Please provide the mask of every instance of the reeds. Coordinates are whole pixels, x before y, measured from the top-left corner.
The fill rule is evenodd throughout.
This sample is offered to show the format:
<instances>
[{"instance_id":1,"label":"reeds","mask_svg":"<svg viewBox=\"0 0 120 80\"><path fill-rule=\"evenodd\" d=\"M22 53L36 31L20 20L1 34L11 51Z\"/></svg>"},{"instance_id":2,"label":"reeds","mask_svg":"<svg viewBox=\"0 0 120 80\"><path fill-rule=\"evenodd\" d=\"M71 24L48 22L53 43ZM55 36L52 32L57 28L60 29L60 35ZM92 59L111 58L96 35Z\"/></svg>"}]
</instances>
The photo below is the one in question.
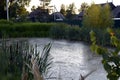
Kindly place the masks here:
<instances>
[{"instance_id":1,"label":"reeds","mask_svg":"<svg viewBox=\"0 0 120 80\"><path fill-rule=\"evenodd\" d=\"M37 52L35 49L34 54L30 55L32 56L31 59L30 63L29 64L25 62L25 63L33 75L34 76L34 80L44 80L44 76L43 78L44 74L46 74L48 70L48 69L52 68L50 66L52 63L52 57L50 55L51 43L47 44L43 49L43 50L41 54L39 52L38 54L38 50Z\"/></svg>"},{"instance_id":2,"label":"reeds","mask_svg":"<svg viewBox=\"0 0 120 80\"><path fill-rule=\"evenodd\" d=\"M37 46L33 48L32 49L27 41L18 40L16 41L17 40L12 41L14 40L11 40L7 39L9 40L3 39L5 40L1 40L0 47L0 63L1 67L0 68L1 68L0 75L1 79L4 78L2 79L13 80L34 80L32 79L37 80L44 80L44 76L46 72L47 74L48 69L50 69L50 65L52 64L52 57L50 55L51 43L50 43L44 47L42 53L39 53L37 50Z\"/></svg>"}]
</instances>

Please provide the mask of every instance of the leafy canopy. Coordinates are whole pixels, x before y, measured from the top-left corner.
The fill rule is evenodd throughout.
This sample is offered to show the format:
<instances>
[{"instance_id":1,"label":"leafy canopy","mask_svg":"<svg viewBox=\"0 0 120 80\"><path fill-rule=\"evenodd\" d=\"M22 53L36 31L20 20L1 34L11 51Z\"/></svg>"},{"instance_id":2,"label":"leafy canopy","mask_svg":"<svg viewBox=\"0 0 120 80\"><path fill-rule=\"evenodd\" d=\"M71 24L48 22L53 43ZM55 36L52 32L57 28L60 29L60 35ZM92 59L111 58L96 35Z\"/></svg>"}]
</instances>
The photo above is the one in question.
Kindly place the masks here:
<instances>
[{"instance_id":1,"label":"leafy canopy","mask_svg":"<svg viewBox=\"0 0 120 80\"><path fill-rule=\"evenodd\" d=\"M86 10L86 11L83 18L83 26L86 27L95 27L93 28L98 27L102 28L109 27L113 26L113 23L112 16L109 4L104 5L104 6L93 4Z\"/></svg>"}]
</instances>

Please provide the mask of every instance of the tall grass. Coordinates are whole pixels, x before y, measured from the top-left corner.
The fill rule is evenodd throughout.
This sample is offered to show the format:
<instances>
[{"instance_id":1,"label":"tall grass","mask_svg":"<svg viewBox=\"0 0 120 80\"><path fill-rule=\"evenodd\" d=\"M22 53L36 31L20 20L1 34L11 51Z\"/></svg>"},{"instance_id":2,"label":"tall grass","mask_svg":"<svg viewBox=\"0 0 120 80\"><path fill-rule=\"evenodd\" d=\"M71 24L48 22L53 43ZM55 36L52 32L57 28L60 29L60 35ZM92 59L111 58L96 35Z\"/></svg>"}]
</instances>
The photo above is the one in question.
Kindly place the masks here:
<instances>
[{"instance_id":1,"label":"tall grass","mask_svg":"<svg viewBox=\"0 0 120 80\"><path fill-rule=\"evenodd\" d=\"M25 62L25 63L33 75L35 80L44 80L45 78L45 76L50 68L51 68L52 60L54 58L51 57L49 52L50 52L51 47L51 43L48 44L44 46L46 47L44 47L42 52L40 55L40 52L39 54L37 50L33 50L32 53L34 54L31 54L31 58L30 62Z\"/></svg>"},{"instance_id":2,"label":"tall grass","mask_svg":"<svg viewBox=\"0 0 120 80\"><path fill-rule=\"evenodd\" d=\"M52 28L51 26L50 32L50 36L51 38L60 39L65 39L66 35L66 30L68 26L69 28L69 25L61 23L56 25L55 24Z\"/></svg>"},{"instance_id":3,"label":"tall grass","mask_svg":"<svg viewBox=\"0 0 120 80\"><path fill-rule=\"evenodd\" d=\"M52 29L50 28L56 24L52 23L48 23L50 24L46 23L15 23L11 25L10 24L6 25L7 24L0 24L0 34L4 34L2 33L3 31L10 37L48 37L49 35L49 30Z\"/></svg>"},{"instance_id":4,"label":"tall grass","mask_svg":"<svg viewBox=\"0 0 120 80\"><path fill-rule=\"evenodd\" d=\"M40 54L37 50L37 46L33 48L34 47L30 47L28 42L25 40L17 40L19 41L14 40L10 41L9 39L4 39L0 41L0 66L1 64L0 69L1 69L0 72L0 79L3 80L34 80L32 79L39 80L43 80L45 75L46 75L50 68L50 66L52 63L52 57L51 57L49 52L50 52L51 45L50 43L44 47L42 52Z\"/></svg>"},{"instance_id":5,"label":"tall grass","mask_svg":"<svg viewBox=\"0 0 120 80\"><path fill-rule=\"evenodd\" d=\"M90 40L89 33L91 30L92 29L96 32L97 38L97 43L100 44L105 45L109 45L110 39L109 35L106 31L105 29L85 27L80 27L75 25L71 25L73 26L67 24L61 23L30 23L32 22L26 23L12 23L11 25L11 21L9 24L9 22L2 21L0 21L4 23L0 23L0 37L5 34L8 37L15 37L13 38L20 37L49 37L55 39L63 39L72 40L83 41L89 43L90 43ZM114 30L117 37L120 38L120 29L118 28Z\"/></svg>"},{"instance_id":6,"label":"tall grass","mask_svg":"<svg viewBox=\"0 0 120 80\"><path fill-rule=\"evenodd\" d=\"M0 55L1 59L0 57L0 63L1 67L0 74L1 77L0 78L3 80L16 80L21 79L22 69L23 64L22 53L23 53L22 50L23 52L22 47L23 47L21 43L13 42L11 42L4 40L1 41L0 51L2 51L0 53L1 57Z\"/></svg>"}]
</instances>

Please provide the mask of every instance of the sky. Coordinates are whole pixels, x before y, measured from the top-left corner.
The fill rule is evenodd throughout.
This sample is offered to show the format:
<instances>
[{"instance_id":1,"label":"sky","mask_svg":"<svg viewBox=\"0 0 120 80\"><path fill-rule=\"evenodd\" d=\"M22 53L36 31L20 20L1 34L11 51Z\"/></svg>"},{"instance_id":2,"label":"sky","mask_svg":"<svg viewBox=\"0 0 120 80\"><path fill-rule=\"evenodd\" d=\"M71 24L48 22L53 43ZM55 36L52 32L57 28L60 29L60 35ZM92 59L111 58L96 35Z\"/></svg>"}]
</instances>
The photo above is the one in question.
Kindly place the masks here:
<instances>
[{"instance_id":1,"label":"sky","mask_svg":"<svg viewBox=\"0 0 120 80\"><path fill-rule=\"evenodd\" d=\"M89 4L91 4L93 1L95 4L106 3L108 1L109 2L113 2L114 5L120 5L120 0L51 0L50 5L53 6L54 4L57 9L57 11L59 11L61 6L61 4L70 5L68 4L74 3L77 9L79 9L81 4L81 3L85 2ZM36 7L40 5L40 1L38 0L31 0L30 5L31 6L27 7L27 10L30 11L32 6L34 5Z\"/></svg>"}]
</instances>

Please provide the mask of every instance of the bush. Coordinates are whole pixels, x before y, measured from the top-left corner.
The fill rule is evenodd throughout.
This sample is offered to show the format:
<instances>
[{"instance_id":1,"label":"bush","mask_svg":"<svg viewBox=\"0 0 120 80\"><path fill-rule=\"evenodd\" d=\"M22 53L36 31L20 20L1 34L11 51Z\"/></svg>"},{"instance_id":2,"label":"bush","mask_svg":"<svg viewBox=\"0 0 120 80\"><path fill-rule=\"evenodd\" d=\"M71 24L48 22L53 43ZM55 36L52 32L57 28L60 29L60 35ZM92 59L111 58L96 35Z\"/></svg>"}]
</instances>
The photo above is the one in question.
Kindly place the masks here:
<instances>
[{"instance_id":1,"label":"bush","mask_svg":"<svg viewBox=\"0 0 120 80\"><path fill-rule=\"evenodd\" d=\"M98 35L97 40L97 44L100 45L105 46L110 45L110 36L108 32L107 33L106 29L94 29L94 30L96 34L97 37Z\"/></svg>"},{"instance_id":2,"label":"bush","mask_svg":"<svg viewBox=\"0 0 120 80\"><path fill-rule=\"evenodd\" d=\"M10 25L14 23L12 21L8 21L4 19L1 19L0 22L0 24L5 24L3 25L9 24Z\"/></svg>"},{"instance_id":3,"label":"bush","mask_svg":"<svg viewBox=\"0 0 120 80\"><path fill-rule=\"evenodd\" d=\"M115 36L116 35L112 33L114 33L112 29L108 29L109 34L111 35L110 38L111 45L115 48L113 49L109 49L99 45L97 45L96 40L97 42L96 32L95 34L92 30L90 33L91 41L92 42L91 49L92 51L102 56L102 61L101 61L105 70L106 70L107 74L107 76L108 80L118 80L120 77L120 66L119 68L120 62L120 58L119 54L120 50L120 40Z\"/></svg>"},{"instance_id":4,"label":"bush","mask_svg":"<svg viewBox=\"0 0 120 80\"><path fill-rule=\"evenodd\" d=\"M88 43L90 43L90 38L89 33L91 30L92 29L96 32L97 38L97 44L102 45L109 45L110 39L109 35L106 31L106 29L86 27L80 27L72 25L72 26L62 23L15 23L11 25L10 24L8 25L3 25L5 24L0 25L0 37L2 37L4 35L8 37L49 37L57 39L64 39L73 40L84 41ZM118 38L120 38L120 29L118 28L113 30L115 30L115 33Z\"/></svg>"},{"instance_id":5,"label":"bush","mask_svg":"<svg viewBox=\"0 0 120 80\"><path fill-rule=\"evenodd\" d=\"M66 31L66 38L70 40L80 40L80 36L81 38L80 33L80 28L78 26L74 26L72 27L68 27Z\"/></svg>"},{"instance_id":6,"label":"bush","mask_svg":"<svg viewBox=\"0 0 120 80\"><path fill-rule=\"evenodd\" d=\"M66 29L68 26L68 25L60 23L60 24L55 25L55 26L50 29L50 37L57 39L64 39L66 36Z\"/></svg>"},{"instance_id":7,"label":"bush","mask_svg":"<svg viewBox=\"0 0 120 80\"><path fill-rule=\"evenodd\" d=\"M89 31L90 33L91 28L82 27L80 31L80 37L81 35L80 39L81 41L90 42Z\"/></svg>"},{"instance_id":8,"label":"bush","mask_svg":"<svg viewBox=\"0 0 120 80\"><path fill-rule=\"evenodd\" d=\"M56 24L53 23L16 23L12 25L3 25L5 24L1 25L0 26L0 37L2 37L2 35L6 34L10 37L48 37L49 36L49 32L51 28L52 27Z\"/></svg>"}]
</instances>

